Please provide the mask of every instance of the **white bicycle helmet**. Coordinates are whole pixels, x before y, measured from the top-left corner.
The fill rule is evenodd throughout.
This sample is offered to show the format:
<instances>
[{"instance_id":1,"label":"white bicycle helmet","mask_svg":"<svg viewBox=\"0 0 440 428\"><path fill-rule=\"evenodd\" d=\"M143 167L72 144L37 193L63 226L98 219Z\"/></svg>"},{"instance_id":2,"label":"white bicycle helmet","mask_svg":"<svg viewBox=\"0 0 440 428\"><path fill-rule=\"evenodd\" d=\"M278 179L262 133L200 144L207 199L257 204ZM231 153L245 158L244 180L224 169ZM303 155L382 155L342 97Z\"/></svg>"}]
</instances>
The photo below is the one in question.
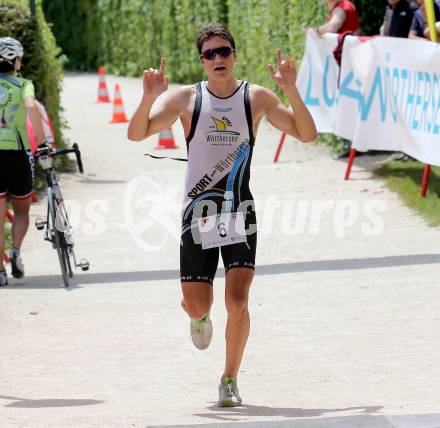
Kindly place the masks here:
<instances>
[{"instance_id":1,"label":"white bicycle helmet","mask_svg":"<svg viewBox=\"0 0 440 428\"><path fill-rule=\"evenodd\" d=\"M4 37L0 39L0 62L11 61L18 57L21 58L23 55L23 47L19 41L11 37Z\"/></svg>"}]
</instances>

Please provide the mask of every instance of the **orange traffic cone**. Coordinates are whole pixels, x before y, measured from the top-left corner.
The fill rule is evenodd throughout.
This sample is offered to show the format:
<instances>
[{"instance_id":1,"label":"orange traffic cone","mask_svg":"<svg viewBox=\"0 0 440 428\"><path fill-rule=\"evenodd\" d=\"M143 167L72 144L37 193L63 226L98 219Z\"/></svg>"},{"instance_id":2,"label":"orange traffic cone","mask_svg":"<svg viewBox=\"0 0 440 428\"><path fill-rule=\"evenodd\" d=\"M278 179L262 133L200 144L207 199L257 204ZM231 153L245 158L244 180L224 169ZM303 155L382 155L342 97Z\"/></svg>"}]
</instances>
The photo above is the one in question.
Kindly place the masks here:
<instances>
[{"instance_id":1,"label":"orange traffic cone","mask_svg":"<svg viewBox=\"0 0 440 428\"><path fill-rule=\"evenodd\" d=\"M128 122L128 120L125 113L122 99L119 84L115 84L115 89L113 107L113 115L112 119L110 123L124 123Z\"/></svg>"},{"instance_id":2,"label":"orange traffic cone","mask_svg":"<svg viewBox=\"0 0 440 428\"><path fill-rule=\"evenodd\" d=\"M105 78L105 71L104 67L99 67L98 72L99 76L98 97L97 101L98 103L103 102L101 103L106 103L111 101L109 97L106 83Z\"/></svg>"},{"instance_id":3,"label":"orange traffic cone","mask_svg":"<svg viewBox=\"0 0 440 428\"><path fill-rule=\"evenodd\" d=\"M157 145L154 149L175 149L179 147L175 144L175 142L171 128L168 128L168 129L161 131L159 135L159 140Z\"/></svg>"}]
</instances>

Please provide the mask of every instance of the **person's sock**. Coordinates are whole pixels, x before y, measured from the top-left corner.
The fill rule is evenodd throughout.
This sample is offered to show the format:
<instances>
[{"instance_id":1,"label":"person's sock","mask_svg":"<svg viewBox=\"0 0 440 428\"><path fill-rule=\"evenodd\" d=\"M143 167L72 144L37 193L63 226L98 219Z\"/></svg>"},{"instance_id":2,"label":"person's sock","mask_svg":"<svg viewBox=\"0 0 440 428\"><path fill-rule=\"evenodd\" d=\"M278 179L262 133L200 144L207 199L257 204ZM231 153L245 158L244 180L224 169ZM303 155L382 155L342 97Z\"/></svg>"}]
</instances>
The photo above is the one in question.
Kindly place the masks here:
<instances>
[{"instance_id":1,"label":"person's sock","mask_svg":"<svg viewBox=\"0 0 440 428\"><path fill-rule=\"evenodd\" d=\"M16 257L20 256L20 249L19 249L15 247L13 247L11 251L11 255L12 257Z\"/></svg>"}]
</instances>

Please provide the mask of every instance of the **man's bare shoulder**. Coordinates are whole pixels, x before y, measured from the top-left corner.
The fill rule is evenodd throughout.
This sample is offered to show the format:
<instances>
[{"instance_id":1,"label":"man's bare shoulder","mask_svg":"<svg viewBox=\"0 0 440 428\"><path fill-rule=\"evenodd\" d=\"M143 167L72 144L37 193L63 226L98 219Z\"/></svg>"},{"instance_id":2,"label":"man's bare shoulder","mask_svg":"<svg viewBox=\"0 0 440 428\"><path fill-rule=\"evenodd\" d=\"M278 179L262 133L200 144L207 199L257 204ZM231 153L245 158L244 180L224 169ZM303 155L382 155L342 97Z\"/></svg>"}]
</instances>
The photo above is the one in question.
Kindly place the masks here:
<instances>
[{"instance_id":1,"label":"man's bare shoulder","mask_svg":"<svg viewBox=\"0 0 440 428\"><path fill-rule=\"evenodd\" d=\"M271 90L265 87L255 84L250 84L249 89L250 96L252 101L257 102L260 106L265 107L269 106L275 102L277 102L278 98L276 94Z\"/></svg>"},{"instance_id":2,"label":"man's bare shoulder","mask_svg":"<svg viewBox=\"0 0 440 428\"><path fill-rule=\"evenodd\" d=\"M196 86L194 85L184 85L177 87L173 88L170 92L169 97L177 99L184 100L190 98L196 94Z\"/></svg>"},{"instance_id":3,"label":"man's bare shoulder","mask_svg":"<svg viewBox=\"0 0 440 428\"><path fill-rule=\"evenodd\" d=\"M250 94L252 95L266 97L271 97L276 96L274 92L271 90L263 86L251 83L249 85Z\"/></svg>"},{"instance_id":4,"label":"man's bare shoulder","mask_svg":"<svg viewBox=\"0 0 440 428\"><path fill-rule=\"evenodd\" d=\"M168 102L177 106L181 110L185 110L194 98L196 94L196 85L184 85L172 89L168 95Z\"/></svg>"}]
</instances>

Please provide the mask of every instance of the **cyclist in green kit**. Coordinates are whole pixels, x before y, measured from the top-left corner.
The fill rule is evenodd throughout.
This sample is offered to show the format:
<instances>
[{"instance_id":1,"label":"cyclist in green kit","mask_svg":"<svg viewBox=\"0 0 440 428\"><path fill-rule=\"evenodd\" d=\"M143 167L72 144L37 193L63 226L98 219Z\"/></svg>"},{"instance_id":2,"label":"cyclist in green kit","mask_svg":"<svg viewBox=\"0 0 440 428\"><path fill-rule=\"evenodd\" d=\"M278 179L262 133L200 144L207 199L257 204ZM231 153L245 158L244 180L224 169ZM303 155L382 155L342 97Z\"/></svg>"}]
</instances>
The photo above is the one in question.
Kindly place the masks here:
<instances>
[{"instance_id":1,"label":"cyclist in green kit","mask_svg":"<svg viewBox=\"0 0 440 428\"><path fill-rule=\"evenodd\" d=\"M8 196L10 197L14 214L14 220L12 226L12 233L13 247L10 254L12 276L21 279L24 275L24 266L20 251L22 243L27 231L29 223L29 211L33 187L33 161L26 131L26 113L28 114L32 122L39 144L44 144L45 138L40 116L34 99L34 87L31 81L18 77L17 74L21 67L21 59L23 55L23 48L20 42L10 37L2 37L0 41L0 286L8 285L8 279L3 262L3 255L5 244L5 235L4 230Z\"/></svg>"}]
</instances>

